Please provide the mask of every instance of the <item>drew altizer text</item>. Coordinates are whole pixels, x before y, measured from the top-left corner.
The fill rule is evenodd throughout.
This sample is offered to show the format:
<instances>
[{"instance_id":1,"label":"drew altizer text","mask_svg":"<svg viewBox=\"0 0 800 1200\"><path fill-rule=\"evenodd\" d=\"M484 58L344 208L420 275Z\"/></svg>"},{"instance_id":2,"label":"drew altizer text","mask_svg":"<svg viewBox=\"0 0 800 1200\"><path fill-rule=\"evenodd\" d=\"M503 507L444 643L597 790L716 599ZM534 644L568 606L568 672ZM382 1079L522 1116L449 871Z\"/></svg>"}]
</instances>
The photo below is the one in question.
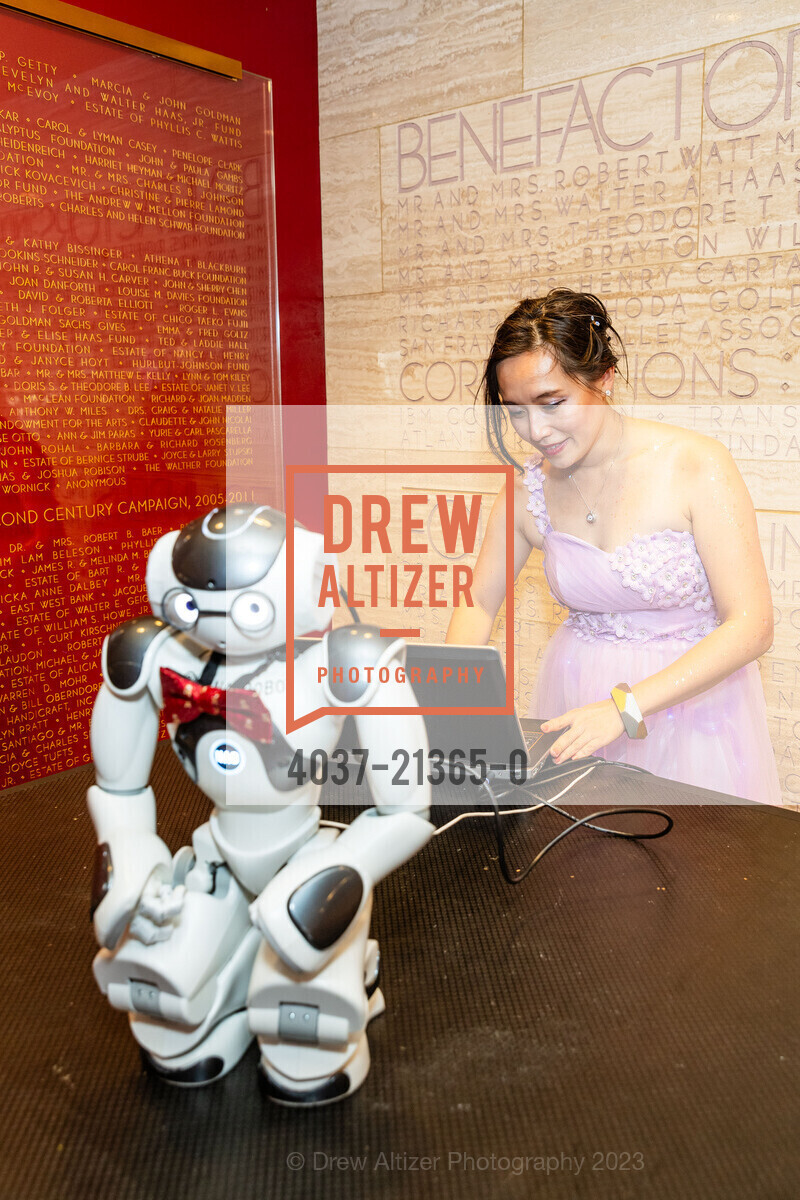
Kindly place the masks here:
<instances>
[{"instance_id":1,"label":"drew altizer text","mask_svg":"<svg viewBox=\"0 0 800 1200\"><path fill-rule=\"evenodd\" d=\"M364 463L286 464L287 634L286 713L287 733L303 727L325 713L360 716L367 701L371 715L441 714L480 717L513 713L514 659L513 622L506 623L505 640L506 684L503 702L488 702L485 693L486 674L455 647L456 659L421 656L407 664L398 646L392 647L389 639L426 640L424 620L403 618L403 583L418 577L420 596L410 597L431 609L458 604L473 607L473 559L483 536L481 509L484 494L494 503L491 476L504 482L505 565L504 576L506 604L513 607L514 467L495 463L411 463ZM313 590L319 608L361 608L367 630L377 626L382 640L374 646L379 653L346 657L348 638L359 639L356 629L336 642L336 651L324 664L330 673L316 681L322 703L297 712L293 671L295 580L295 499L298 482L321 474L332 480L343 475L341 493L334 489L323 501L323 557ZM343 696L328 696L328 689L347 683L350 669L360 671L358 682L372 689L367 697L362 691L348 704ZM359 477L365 478L363 493L357 488ZM393 676L397 669L406 672L403 679ZM374 495L379 478L383 494ZM339 633L335 619L332 636Z\"/></svg>"},{"instance_id":2,"label":"drew altizer text","mask_svg":"<svg viewBox=\"0 0 800 1200\"><path fill-rule=\"evenodd\" d=\"M350 607L378 606L381 582L388 583L388 602L390 608L450 608L462 603L471 608L472 567L464 563L408 564L362 563L359 574L352 564L346 565L344 585ZM368 494L361 497L361 528L360 549L364 554L383 553L427 554L430 546L418 538L425 525L424 518L414 514L414 506L427 506L430 497L423 493L402 495L400 547L393 547L388 530L391 515L391 502L386 496ZM445 553L452 556L460 551L468 555L474 551L480 517L481 495L472 495L468 511L465 495L455 495L449 507L445 495L436 495L436 501ZM342 495L328 495L324 502L324 551L335 555L347 551L353 544L353 506L351 500ZM330 599L338 608L341 603L335 569L329 565L324 568L319 600L320 608ZM427 583L427 600L421 599L416 593L423 576ZM339 519L339 534L334 533L337 514Z\"/></svg>"},{"instance_id":3,"label":"drew altizer text","mask_svg":"<svg viewBox=\"0 0 800 1200\"><path fill-rule=\"evenodd\" d=\"M338 1156L315 1150L309 1157L296 1152L288 1155L286 1162L291 1171L307 1168L317 1172L400 1172L452 1172L519 1176L531 1172L547 1175L562 1173L577 1177L583 1172L621 1172L643 1171L647 1165L642 1151L595 1150L580 1154L563 1152L513 1153L499 1154L493 1153L476 1154L453 1148L445 1154L411 1154L404 1150L383 1150L374 1155Z\"/></svg>"}]
</instances>

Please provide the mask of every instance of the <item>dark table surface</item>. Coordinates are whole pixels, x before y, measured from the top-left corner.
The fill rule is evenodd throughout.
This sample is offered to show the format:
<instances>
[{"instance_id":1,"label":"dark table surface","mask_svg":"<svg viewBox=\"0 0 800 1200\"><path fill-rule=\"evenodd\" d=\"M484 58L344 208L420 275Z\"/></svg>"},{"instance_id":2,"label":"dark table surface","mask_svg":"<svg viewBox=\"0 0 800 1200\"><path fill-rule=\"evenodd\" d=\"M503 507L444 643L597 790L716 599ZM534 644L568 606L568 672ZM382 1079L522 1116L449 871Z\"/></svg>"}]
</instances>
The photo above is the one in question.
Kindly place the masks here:
<instances>
[{"instance_id":1,"label":"dark table surface","mask_svg":"<svg viewBox=\"0 0 800 1200\"><path fill-rule=\"evenodd\" d=\"M10 1200L110 1196L118 1200L297 1197L626 1197L795 1200L800 1191L798 1148L800 816L767 806L686 804L709 795L615 768L600 769L580 786L596 808L645 802L671 811L675 829L659 841L626 842L580 829L552 850L521 886L509 887L500 877L491 821L470 819L445 832L377 888L373 931L381 943L387 1012L370 1026L372 1069L362 1089L343 1103L306 1112L269 1106L257 1089L255 1047L232 1074L206 1090L176 1091L143 1072L123 1014L110 1009L94 985L88 903L94 836L83 800L92 769L83 768L4 792L2 920L6 989L2 1036L0 1196ZM208 804L183 775L168 746L159 747L154 774L161 834L175 850L207 816ZM511 860L521 866L563 826L560 817L547 813L505 818ZM461 810L436 808L439 825ZM354 812L326 812L349 821Z\"/></svg>"}]
</instances>

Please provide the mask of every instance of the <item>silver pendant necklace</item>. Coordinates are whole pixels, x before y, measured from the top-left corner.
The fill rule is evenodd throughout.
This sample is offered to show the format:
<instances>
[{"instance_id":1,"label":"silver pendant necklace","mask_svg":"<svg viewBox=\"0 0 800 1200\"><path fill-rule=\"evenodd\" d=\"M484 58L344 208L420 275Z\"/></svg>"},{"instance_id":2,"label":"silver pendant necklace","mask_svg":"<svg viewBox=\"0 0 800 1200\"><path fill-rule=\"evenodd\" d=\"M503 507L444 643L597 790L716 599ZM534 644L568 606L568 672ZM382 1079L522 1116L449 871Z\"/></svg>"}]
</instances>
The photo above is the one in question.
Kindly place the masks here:
<instances>
[{"instance_id":1,"label":"silver pendant necklace","mask_svg":"<svg viewBox=\"0 0 800 1200\"><path fill-rule=\"evenodd\" d=\"M586 520L588 524L595 523L597 519L597 515L593 507L588 504L571 472L570 472L567 477L572 481L587 510ZM602 494L604 489L612 468L621 448L622 435L624 427L624 421L620 429L620 435L615 454L611 461L607 470L600 490L598 494L598 499ZM606 396L610 396L610 391L606 390Z\"/></svg>"}]
</instances>

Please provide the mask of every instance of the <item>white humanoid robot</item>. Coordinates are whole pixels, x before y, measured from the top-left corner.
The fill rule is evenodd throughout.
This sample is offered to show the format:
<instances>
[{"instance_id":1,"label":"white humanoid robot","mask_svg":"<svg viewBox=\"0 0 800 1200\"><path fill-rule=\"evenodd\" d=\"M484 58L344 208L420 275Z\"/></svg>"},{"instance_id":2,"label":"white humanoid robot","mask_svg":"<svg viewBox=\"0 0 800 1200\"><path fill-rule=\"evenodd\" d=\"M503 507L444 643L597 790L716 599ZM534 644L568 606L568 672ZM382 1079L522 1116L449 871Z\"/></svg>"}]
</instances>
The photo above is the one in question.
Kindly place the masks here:
<instances>
[{"instance_id":1,"label":"white humanoid robot","mask_svg":"<svg viewBox=\"0 0 800 1200\"><path fill-rule=\"evenodd\" d=\"M307 1106L341 1099L362 1084L369 1067L366 1024L383 1009L376 942L368 937L373 885L426 844L432 834L429 783L392 784L392 770L372 771L371 764L389 763L397 747L428 752L423 717L369 714L372 705L415 707L413 691L392 669L378 688L379 668L403 664L406 644L365 625L347 626L295 645L294 682L297 711L339 706L360 707L356 722L360 746L368 751L366 775L375 804L341 832L320 825L319 786L295 768L311 751L334 752L345 716L329 713L292 734L286 735L286 544L284 515L266 506L240 505L215 510L160 538L148 558L146 590L154 615L126 621L103 644L103 684L94 706L91 735L96 781L87 800L98 838L92 910L99 951L94 962L95 978L113 1006L126 1012L147 1065L171 1083L196 1087L221 1077L238 1062L255 1034L259 1041L261 1078L271 1100ZM156 833L155 797L148 784L163 707L173 747L187 772L215 805L209 820L174 857ZM295 529L295 629L299 635L327 626L332 608L318 607L325 556L322 536ZM352 666L362 682L349 682Z\"/></svg>"}]
</instances>

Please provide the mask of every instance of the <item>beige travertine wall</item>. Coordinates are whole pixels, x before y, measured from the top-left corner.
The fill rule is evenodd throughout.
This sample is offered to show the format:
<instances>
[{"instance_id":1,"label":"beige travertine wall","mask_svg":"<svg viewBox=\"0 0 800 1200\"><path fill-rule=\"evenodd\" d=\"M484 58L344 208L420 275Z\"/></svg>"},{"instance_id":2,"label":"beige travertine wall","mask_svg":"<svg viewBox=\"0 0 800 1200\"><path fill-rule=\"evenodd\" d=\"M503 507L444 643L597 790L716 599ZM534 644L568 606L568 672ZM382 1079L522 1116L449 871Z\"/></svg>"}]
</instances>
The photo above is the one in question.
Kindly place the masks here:
<instances>
[{"instance_id":1,"label":"beige travertine wall","mask_svg":"<svg viewBox=\"0 0 800 1200\"><path fill-rule=\"evenodd\" d=\"M330 412L332 462L403 462L486 462L472 408L477 380L496 324L518 299L559 284L596 291L604 298L629 350L630 388L618 387L615 399L634 411L713 432L733 453L753 495L776 608L775 646L760 662L785 802L800 806L800 567L800 439L797 398L800 319L800 23L789 0L742 3L730 11L706 0L669 12L653 0L543 5L527 0L396 1L375 7L356 0L319 0L318 13L327 375ZM545 591L535 555L518 581L515 624L517 701L526 708L542 647L562 616ZM425 636L441 639L448 614L430 614ZM358 421L350 406L398 406L383 418L378 407ZM387 474L386 494L402 487Z\"/></svg>"}]
</instances>

